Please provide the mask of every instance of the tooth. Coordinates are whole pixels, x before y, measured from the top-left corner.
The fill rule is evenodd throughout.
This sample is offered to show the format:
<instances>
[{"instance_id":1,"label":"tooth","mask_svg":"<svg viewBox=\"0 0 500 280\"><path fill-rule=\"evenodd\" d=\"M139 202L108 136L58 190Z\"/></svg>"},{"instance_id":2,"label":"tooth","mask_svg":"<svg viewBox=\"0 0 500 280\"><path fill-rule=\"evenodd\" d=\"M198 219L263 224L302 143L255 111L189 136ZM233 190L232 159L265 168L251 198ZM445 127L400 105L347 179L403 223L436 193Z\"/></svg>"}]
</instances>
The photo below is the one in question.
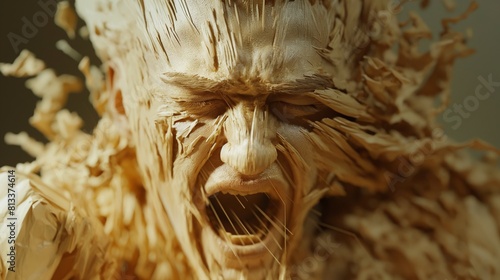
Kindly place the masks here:
<instances>
[{"instance_id":1,"label":"tooth","mask_svg":"<svg viewBox=\"0 0 500 280\"><path fill-rule=\"evenodd\" d=\"M259 237L256 235L230 235L230 237L231 243L239 245L250 245L259 242Z\"/></svg>"}]
</instances>

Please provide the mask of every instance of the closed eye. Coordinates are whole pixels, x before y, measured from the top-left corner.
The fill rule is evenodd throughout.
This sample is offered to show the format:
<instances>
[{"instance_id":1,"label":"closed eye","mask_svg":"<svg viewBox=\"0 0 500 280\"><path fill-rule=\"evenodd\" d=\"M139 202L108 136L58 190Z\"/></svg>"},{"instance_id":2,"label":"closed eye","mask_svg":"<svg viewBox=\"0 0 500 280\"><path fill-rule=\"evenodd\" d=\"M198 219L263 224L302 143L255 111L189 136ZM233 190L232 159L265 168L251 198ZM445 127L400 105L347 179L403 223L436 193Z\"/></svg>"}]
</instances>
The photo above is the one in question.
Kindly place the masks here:
<instances>
[{"instance_id":1,"label":"closed eye","mask_svg":"<svg viewBox=\"0 0 500 280\"><path fill-rule=\"evenodd\" d=\"M320 111L319 104L307 104L301 105L280 101L270 102L271 112L280 117L284 117L288 119L290 118L305 117L313 115Z\"/></svg>"},{"instance_id":2,"label":"closed eye","mask_svg":"<svg viewBox=\"0 0 500 280\"><path fill-rule=\"evenodd\" d=\"M195 117L202 117L215 118L220 115L224 114L227 109L227 105L225 101L221 99L209 99L207 100L197 100L181 101L177 101L178 105L189 114Z\"/></svg>"},{"instance_id":3,"label":"closed eye","mask_svg":"<svg viewBox=\"0 0 500 280\"><path fill-rule=\"evenodd\" d=\"M334 113L330 108L313 98L302 95L281 95L268 100L269 111L276 116L280 121L294 123L302 125L307 125L309 121L319 120L326 117L330 114Z\"/></svg>"}]
</instances>

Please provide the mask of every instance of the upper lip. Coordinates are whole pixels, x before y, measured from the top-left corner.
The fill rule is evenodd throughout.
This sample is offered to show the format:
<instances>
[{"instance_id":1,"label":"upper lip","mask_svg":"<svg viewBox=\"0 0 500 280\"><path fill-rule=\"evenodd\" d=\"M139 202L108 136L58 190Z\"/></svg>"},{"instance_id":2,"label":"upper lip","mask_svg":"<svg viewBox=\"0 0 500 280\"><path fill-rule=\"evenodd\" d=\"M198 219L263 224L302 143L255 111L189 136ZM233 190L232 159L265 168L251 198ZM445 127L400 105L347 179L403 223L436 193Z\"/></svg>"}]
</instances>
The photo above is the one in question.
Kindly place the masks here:
<instances>
[{"instance_id":1,"label":"upper lip","mask_svg":"<svg viewBox=\"0 0 500 280\"><path fill-rule=\"evenodd\" d=\"M272 165L258 176L250 178L245 178L228 165L224 164L215 169L208 178L205 185L205 192L207 197L215 194L219 192L235 195L247 195L259 193L265 193L274 199L284 201L288 193L288 185L284 179L280 169L277 165Z\"/></svg>"}]
</instances>

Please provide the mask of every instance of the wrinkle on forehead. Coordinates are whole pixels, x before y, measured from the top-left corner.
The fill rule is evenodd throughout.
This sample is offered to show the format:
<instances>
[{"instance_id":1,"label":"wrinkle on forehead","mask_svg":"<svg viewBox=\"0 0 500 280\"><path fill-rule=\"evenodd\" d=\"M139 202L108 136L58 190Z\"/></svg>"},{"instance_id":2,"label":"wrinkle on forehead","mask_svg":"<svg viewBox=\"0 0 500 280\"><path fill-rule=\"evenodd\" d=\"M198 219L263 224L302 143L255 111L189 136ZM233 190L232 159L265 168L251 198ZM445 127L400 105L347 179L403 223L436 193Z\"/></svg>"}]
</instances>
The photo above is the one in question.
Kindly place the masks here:
<instances>
[{"instance_id":1,"label":"wrinkle on forehead","mask_svg":"<svg viewBox=\"0 0 500 280\"><path fill-rule=\"evenodd\" d=\"M326 3L327 1L263 1L212 1L190 2L175 0L166 1L148 0L118 4L117 0L108 0L104 6L99 0L77 1L78 11L88 23L93 43L104 61L128 61L132 59L147 64L147 69L141 69L153 73L176 72L193 74L217 80L260 80L272 83L280 83L283 79L294 80L320 73L330 76L339 87L346 88L346 82L357 65L352 64L360 46L367 44L367 36L359 31L370 10L379 10L384 4L380 2L349 1L349 14L345 4ZM135 76L142 76L142 72L137 70Z\"/></svg>"},{"instance_id":2,"label":"wrinkle on forehead","mask_svg":"<svg viewBox=\"0 0 500 280\"><path fill-rule=\"evenodd\" d=\"M200 73L204 69L211 74L232 78L246 77L253 79L271 80L282 74L286 74L290 65L297 65L311 74L315 67L321 60L315 49L325 47L328 42L330 24L318 24L318 19L329 19L328 11L321 5L312 5L306 1L267 3L263 1L251 1L246 3L213 1L187 4L182 1L172 1L168 4L151 1L144 1L143 10L143 21L138 23L145 28L154 49L177 71L188 73ZM194 23L193 18L198 19Z\"/></svg>"}]
</instances>

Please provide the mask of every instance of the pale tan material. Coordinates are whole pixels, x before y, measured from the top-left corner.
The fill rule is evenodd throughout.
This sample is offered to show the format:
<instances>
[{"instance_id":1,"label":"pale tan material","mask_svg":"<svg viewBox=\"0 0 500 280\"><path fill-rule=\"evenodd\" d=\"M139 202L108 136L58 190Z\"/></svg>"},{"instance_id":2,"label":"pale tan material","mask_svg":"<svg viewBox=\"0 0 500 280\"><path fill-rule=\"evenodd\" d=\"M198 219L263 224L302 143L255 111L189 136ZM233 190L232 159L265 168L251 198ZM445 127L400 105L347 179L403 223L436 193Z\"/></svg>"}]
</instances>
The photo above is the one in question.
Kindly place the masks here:
<instances>
[{"instance_id":1,"label":"pale tan material","mask_svg":"<svg viewBox=\"0 0 500 280\"><path fill-rule=\"evenodd\" d=\"M42 71L45 67L45 63L40 60L35 58L33 54L27 50L23 50L18 57L12 64L0 63L0 70L2 74L7 76L22 77L28 77L36 75Z\"/></svg>"},{"instance_id":2,"label":"pale tan material","mask_svg":"<svg viewBox=\"0 0 500 280\"><path fill-rule=\"evenodd\" d=\"M75 38L75 32L77 24L78 18L74 10L71 5L68 1L62 1L57 4L57 8L54 19L56 24L60 27L67 33L68 37L72 39Z\"/></svg>"},{"instance_id":3,"label":"pale tan material","mask_svg":"<svg viewBox=\"0 0 500 280\"><path fill-rule=\"evenodd\" d=\"M107 239L102 237L102 225L94 216L83 209L77 209L73 203L55 190L49 188L35 176L31 175L25 176L17 171L16 194L17 206L15 211L18 219L16 223L17 228L16 241L16 259L15 272L7 270L6 263L2 255L1 274L2 279L69 279L73 277L91 279L83 276L100 275L101 279L109 279L116 268L116 262L109 258L108 243ZM6 222L8 212L2 207L7 204L7 168L2 168L0 175L2 204L1 219ZM9 252L7 239L7 235L2 234L0 238L2 252Z\"/></svg>"},{"instance_id":4,"label":"pale tan material","mask_svg":"<svg viewBox=\"0 0 500 280\"><path fill-rule=\"evenodd\" d=\"M66 40L60 40L56 42L56 48L60 50L72 58L76 61L80 61L82 58L81 54L79 54L76 50L72 48Z\"/></svg>"},{"instance_id":5,"label":"pale tan material","mask_svg":"<svg viewBox=\"0 0 500 280\"><path fill-rule=\"evenodd\" d=\"M37 160L16 166L17 171L31 174L17 187L36 200L19 200L19 210L43 199L42 213L56 213L55 220L19 215L26 227L53 228L55 221L64 226L69 217L76 217L66 225L71 246L45 253L53 263L45 272L49 279L55 267L65 267L66 251L77 258L77 266L61 274L82 279L98 278L187 279L494 279L500 277L497 261L500 257L500 178L497 149L479 141L459 145L448 140L436 122L435 115L447 105L451 67L457 58L471 54L462 34L452 31L449 25L460 18L444 20L444 34L425 51L418 49L419 39L431 37L431 32L417 14L410 14L411 21L399 24L396 17L387 14L394 6L390 0L310 1L163 1L77 0L77 12L86 21L90 37L103 66L92 66L86 56L79 64L100 120L91 135L80 131L81 119L63 108L68 93L81 87L75 77L54 75L52 71L13 66L9 73L32 73L38 75L27 84L42 100L35 112L33 123L51 141L44 146L24 135L9 136L8 141L27 147ZM26 274L35 273L38 264L30 260L36 252L19 252ZM462 151L467 148L489 151L483 160L473 161ZM86 232L79 229L80 219L91 225ZM20 234L19 243L32 240ZM12 279L23 279L20 274L11 274ZM55 239L52 244L65 243L64 239ZM473 3L463 17L477 6ZM97 249L102 254L88 255ZM436 97L442 104L434 105Z\"/></svg>"}]
</instances>

